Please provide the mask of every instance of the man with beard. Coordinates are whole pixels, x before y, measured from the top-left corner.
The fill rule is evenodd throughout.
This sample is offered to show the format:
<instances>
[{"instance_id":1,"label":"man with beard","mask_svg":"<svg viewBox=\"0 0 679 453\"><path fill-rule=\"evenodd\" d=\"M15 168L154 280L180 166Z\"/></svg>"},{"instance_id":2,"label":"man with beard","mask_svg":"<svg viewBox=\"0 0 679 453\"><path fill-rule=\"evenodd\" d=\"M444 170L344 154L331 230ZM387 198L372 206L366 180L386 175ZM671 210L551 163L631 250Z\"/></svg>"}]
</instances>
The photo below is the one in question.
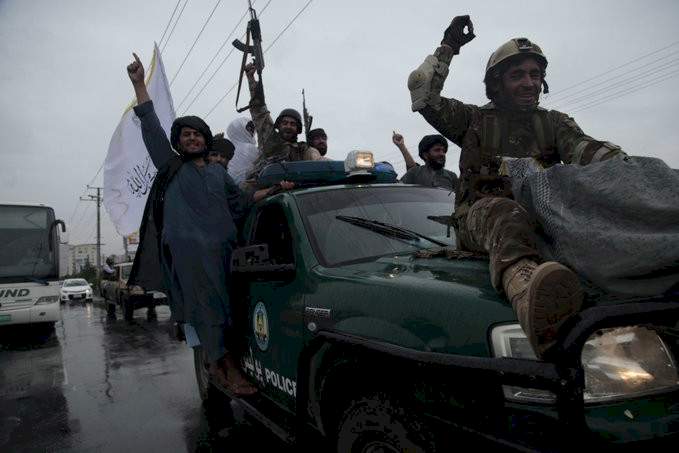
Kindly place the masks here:
<instances>
[{"instance_id":1,"label":"man with beard","mask_svg":"<svg viewBox=\"0 0 679 453\"><path fill-rule=\"evenodd\" d=\"M266 105L262 83L255 80L256 67L250 62L245 68L251 95L249 108L258 138L258 146L261 150L262 154L255 163L253 169L248 178L252 184L256 184L256 179L263 168L272 163L287 161L320 160L321 156L318 150L310 146L305 142L298 142L297 137L303 130L302 118L299 112L291 108L287 108L281 111L274 122Z\"/></svg>"},{"instance_id":2,"label":"man with beard","mask_svg":"<svg viewBox=\"0 0 679 453\"><path fill-rule=\"evenodd\" d=\"M458 181L455 173L444 168L446 161L446 155L448 147L448 141L441 135L428 135L423 137L418 146L418 153L421 159L425 162L425 166L417 165L410 168L401 179L401 183L411 184L415 184L432 187L441 187L452 191L456 190Z\"/></svg>"},{"instance_id":3,"label":"man with beard","mask_svg":"<svg viewBox=\"0 0 679 453\"><path fill-rule=\"evenodd\" d=\"M314 148L318 150L321 156L325 157L327 153L328 148L327 143L328 137L323 128L316 128L309 131L308 138L310 145Z\"/></svg>"},{"instance_id":4,"label":"man with beard","mask_svg":"<svg viewBox=\"0 0 679 453\"><path fill-rule=\"evenodd\" d=\"M560 162L583 165L625 155L618 146L586 136L572 118L563 113L538 107L540 91L548 89L545 79L547 60L540 47L525 38L515 38L502 45L490 56L484 79L487 97L492 101L481 107L442 97L441 92L453 56L459 53L460 48L475 37L470 16L457 16L445 31L441 45L408 79L413 111L417 111L438 131L461 148L460 167L460 184L456 194L454 218L459 246L466 250L489 253L491 281L496 290L503 291L511 302L520 323L538 357L542 358L549 354L564 323L582 307L582 293L578 278L570 269L556 262L540 262L534 229L526 210L512 199L510 181L501 173L502 157L534 157L544 168Z\"/></svg>"},{"instance_id":5,"label":"man with beard","mask_svg":"<svg viewBox=\"0 0 679 453\"><path fill-rule=\"evenodd\" d=\"M144 68L135 53L135 60L126 68L135 91L138 105L133 108L141 123L142 137L151 158L158 171L147 201L140 230L140 243L128 284L141 286L149 290L168 291L173 319L178 322L191 324L197 332L203 351L207 356L211 374L217 382L237 395L248 395L256 391L243 374L233 353L237 348L238 341L234 332L233 312L228 291L231 251L236 246L237 234L236 225L245 214L247 199L221 165L207 164L206 156L212 147L213 137L209 127L202 119L194 116L179 117L173 122L169 141L158 119L144 83Z\"/></svg>"}]
</instances>

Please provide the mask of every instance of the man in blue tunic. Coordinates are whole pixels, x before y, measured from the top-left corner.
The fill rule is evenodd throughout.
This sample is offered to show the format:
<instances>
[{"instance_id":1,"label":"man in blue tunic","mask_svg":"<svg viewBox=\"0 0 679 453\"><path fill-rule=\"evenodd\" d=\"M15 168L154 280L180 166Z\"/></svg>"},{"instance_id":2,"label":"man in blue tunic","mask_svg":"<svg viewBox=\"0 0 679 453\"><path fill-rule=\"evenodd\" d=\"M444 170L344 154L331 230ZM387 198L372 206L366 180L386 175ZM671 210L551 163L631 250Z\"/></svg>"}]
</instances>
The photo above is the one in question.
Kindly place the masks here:
<instances>
[{"instance_id":1,"label":"man in blue tunic","mask_svg":"<svg viewBox=\"0 0 679 453\"><path fill-rule=\"evenodd\" d=\"M173 123L169 141L158 120L144 83L144 68L135 53L135 60L126 68L136 94L138 105L133 109L141 122L143 140L158 172L146 206L141 228L140 245L129 281L149 289L164 288L169 292L173 317L180 323L189 323L194 327L210 363L210 372L217 382L239 395L255 393L256 389L247 381L235 358L228 350L235 350L235 343L228 288L231 253L237 242L237 224L244 215L248 197L237 186L222 165L207 163L206 156L211 147L213 137L207 123L195 116L179 117Z\"/></svg>"}]
</instances>

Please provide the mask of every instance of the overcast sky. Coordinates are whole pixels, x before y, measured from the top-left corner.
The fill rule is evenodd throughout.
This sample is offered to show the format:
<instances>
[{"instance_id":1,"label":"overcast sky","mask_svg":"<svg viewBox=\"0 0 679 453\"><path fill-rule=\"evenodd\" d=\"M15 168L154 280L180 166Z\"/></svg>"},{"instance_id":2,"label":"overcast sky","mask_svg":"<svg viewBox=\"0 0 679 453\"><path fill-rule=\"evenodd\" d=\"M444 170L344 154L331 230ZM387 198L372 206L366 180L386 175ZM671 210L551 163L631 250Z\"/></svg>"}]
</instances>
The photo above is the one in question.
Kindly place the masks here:
<instances>
[{"instance_id":1,"label":"overcast sky","mask_svg":"<svg viewBox=\"0 0 679 453\"><path fill-rule=\"evenodd\" d=\"M620 144L628 154L660 157L674 168L679 168L677 113L679 54L679 2L675 1L458 1L344 1L314 0L266 55L264 80L268 106L275 115L286 106L301 109L300 89L305 88L316 127L324 127L329 134L330 157L342 159L350 149L373 149L378 160L390 160L401 173L404 163L391 141L392 129L402 132L414 156L420 136L434 132L419 115L411 112L406 80L409 73L436 48L451 17L470 13L477 37L453 61L443 95L476 104L486 103L482 80L489 53L511 37L525 36L541 45L549 60L547 78L552 94L543 97L542 105L569 113L590 136ZM154 42L160 40L177 0L123 0L102 2L66 0L0 0L0 136L2 140L0 168L0 200L49 203L68 224L70 244L94 242L96 215L94 203L78 202L87 184L102 185L103 174L94 178L104 159L112 133L133 93L125 68L135 50L148 67ZM178 116L232 48L227 44L183 106L179 105L243 14L246 0L222 0L171 88ZM205 116L237 79L241 55L235 51L187 112L206 118L214 132L223 131L236 114L234 90L209 116ZM167 75L173 78L217 0L189 0L163 54ZM273 0L261 16L264 45L268 45L308 0ZM103 252L122 253L122 242L102 207ZM449 150L447 167L457 173L459 151L453 144ZM255 8L262 9L268 0L257 0ZM236 34L244 33L244 22Z\"/></svg>"}]
</instances>

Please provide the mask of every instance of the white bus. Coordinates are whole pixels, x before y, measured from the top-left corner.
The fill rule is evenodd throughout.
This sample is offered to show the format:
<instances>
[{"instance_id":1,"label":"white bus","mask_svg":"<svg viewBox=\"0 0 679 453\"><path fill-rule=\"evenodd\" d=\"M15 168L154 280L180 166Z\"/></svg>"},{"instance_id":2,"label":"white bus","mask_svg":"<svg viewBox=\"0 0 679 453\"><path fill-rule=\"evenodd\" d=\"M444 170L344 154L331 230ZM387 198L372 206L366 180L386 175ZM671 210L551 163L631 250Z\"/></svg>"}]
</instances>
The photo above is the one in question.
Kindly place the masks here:
<instances>
[{"instance_id":1,"label":"white bus","mask_svg":"<svg viewBox=\"0 0 679 453\"><path fill-rule=\"evenodd\" d=\"M53 208L39 204L4 203L0 205L0 326L15 324L40 323L55 323L60 318L59 249L59 240L58 227L65 231L64 221L55 220Z\"/></svg>"}]
</instances>

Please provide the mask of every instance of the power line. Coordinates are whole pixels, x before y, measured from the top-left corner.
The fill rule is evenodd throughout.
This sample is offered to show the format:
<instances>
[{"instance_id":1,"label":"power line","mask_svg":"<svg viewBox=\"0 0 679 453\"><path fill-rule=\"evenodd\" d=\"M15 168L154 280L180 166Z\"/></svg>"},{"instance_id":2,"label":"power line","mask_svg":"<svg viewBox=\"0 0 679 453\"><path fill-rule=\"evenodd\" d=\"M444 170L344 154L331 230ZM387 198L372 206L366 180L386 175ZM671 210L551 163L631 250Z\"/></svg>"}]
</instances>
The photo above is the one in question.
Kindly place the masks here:
<instances>
[{"instance_id":1,"label":"power line","mask_svg":"<svg viewBox=\"0 0 679 453\"><path fill-rule=\"evenodd\" d=\"M651 77L655 75L677 66L679 59L677 59L666 65L656 68L656 70L645 73L624 79L620 81L600 89L584 94L584 95L557 105L560 109L564 106L576 106L584 101L585 104L593 101L592 97L612 91L622 86Z\"/></svg>"},{"instance_id":2,"label":"power line","mask_svg":"<svg viewBox=\"0 0 679 453\"><path fill-rule=\"evenodd\" d=\"M88 185L92 185L97 177L100 173L103 168L105 162L104 160L95 175L92 179L88 184Z\"/></svg>"},{"instance_id":3,"label":"power line","mask_svg":"<svg viewBox=\"0 0 679 453\"><path fill-rule=\"evenodd\" d=\"M308 0L307 2L301 9L285 27L279 33L274 39L270 45L264 50L265 54L276 42L290 27L296 20L313 1L314 0Z\"/></svg>"},{"instance_id":4,"label":"power line","mask_svg":"<svg viewBox=\"0 0 679 453\"><path fill-rule=\"evenodd\" d=\"M82 200L79 199L74 208L69 218L67 226L71 229L73 228L71 225L73 219L80 205ZM90 182L87 184L88 186L93 184L95 179L100 173L104 165L104 163L102 163L98 170ZM80 197L84 196L86 192L86 189L81 193ZM82 216L80 220L82 221Z\"/></svg>"},{"instance_id":5,"label":"power line","mask_svg":"<svg viewBox=\"0 0 679 453\"><path fill-rule=\"evenodd\" d=\"M177 25L183 14L185 8L189 0L185 0L185 1L171 30L166 41L161 50L161 53L164 53L164 51L172 36Z\"/></svg>"},{"instance_id":6,"label":"power line","mask_svg":"<svg viewBox=\"0 0 679 453\"><path fill-rule=\"evenodd\" d=\"M170 25L179 5L181 1L182 0L177 0L177 2L164 30L162 35L159 41L158 42L160 46L162 42Z\"/></svg>"},{"instance_id":7,"label":"power line","mask_svg":"<svg viewBox=\"0 0 679 453\"><path fill-rule=\"evenodd\" d=\"M191 107L201 95L216 75L221 69L225 63L234 52L236 50L234 46L223 59L207 81L203 85L191 102L184 110L182 114L185 114ZM258 17L261 17L271 2L271 0L269 0L262 10L261 10ZM229 92L233 90L234 86L229 91ZM243 38L246 36L243 34Z\"/></svg>"},{"instance_id":8,"label":"power line","mask_svg":"<svg viewBox=\"0 0 679 453\"><path fill-rule=\"evenodd\" d=\"M170 82L170 86L171 86L182 69L183 67L198 41L214 14L214 13L221 2L221 0L218 0L210 13L196 37L194 41L179 67L172 78Z\"/></svg>"},{"instance_id":9,"label":"power line","mask_svg":"<svg viewBox=\"0 0 679 453\"><path fill-rule=\"evenodd\" d=\"M85 209L82 214L78 222L73 226L72 231L75 236L77 233L81 233L81 230L87 226L94 220L94 216L95 212L94 211L90 211L89 207L92 206L89 204L85 204ZM78 199L82 202L82 196Z\"/></svg>"},{"instance_id":10,"label":"power line","mask_svg":"<svg viewBox=\"0 0 679 453\"><path fill-rule=\"evenodd\" d=\"M264 55L268 52L282 35L286 31L290 28L290 27L302 13L314 0L308 0L307 2L300 10L284 28L279 33L269 46L264 50ZM210 110L205 117L209 117L212 113L223 101L235 88L238 83L236 82L217 102Z\"/></svg>"},{"instance_id":11,"label":"power line","mask_svg":"<svg viewBox=\"0 0 679 453\"><path fill-rule=\"evenodd\" d=\"M240 19L231 32L223 42L217 51L213 56L204 69L196 81L178 105L178 108L181 108L184 103L188 98L194 89L201 80L207 71L219 54L228 43L230 39L238 28L248 13L247 7Z\"/></svg>"},{"instance_id":12,"label":"power line","mask_svg":"<svg viewBox=\"0 0 679 453\"><path fill-rule=\"evenodd\" d=\"M234 47L226 56L210 77L205 83L199 91L194 97L193 99L185 109L182 114L186 113L196 101L207 87L228 59L235 50ZM237 81L233 87L228 90L226 94L230 93L237 84Z\"/></svg>"},{"instance_id":13,"label":"power line","mask_svg":"<svg viewBox=\"0 0 679 453\"><path fill-rule=\"evenodd\" d=\"M674 55L679 54L679 50L668 54L658 59L649 62L646 66L642 66L603 80L592 85L563 96L549 96L549 100L553 102L558 97L558 102L562 102L587 91L595 87L603 85L609 82L620 78L629 76L635 72L642 71L650 72L657 69L663 65L653 67L654 64L662 61ZM677 61L675 58L670 61Z\"/></svg>"},{"instance_id":14,"label":"power line","mask_svg":"<svg viewBox=\"0 0 679 453\"><path fill-rule=\"evenodd\" d=\"M597 79L617 70L627 66L631 64L644 59L648 57L659 53L675 45L679 44L679 41L676 41L666 46L649 53L636 58L620 65L610 69L600 74L594 76L570 86L560 90L553 94L554 96L562 93L578 86L584 83Z\"/></svg>"},{"instance_id":15,"label":"power line","mask_svg":"<svg viewBox=\"0 0 679 453\"><path fill-rule=\"evenodd\" d=\"M181 1L182 0L178 0L170 17L161 37L159 41L159 46L163 40L166 34L168 28L170 24ZM186 0L177 18L165 44L163 47L163 52L173 33L176 26L179 21L188 2L188 0ZM86 194L86 190L84 190L75 206L75 207L69 219L69 224L71 223L82 201L80 198ZM104 165L104 161L102 163L92 179L87 185L88 186L92 185L100 173ZM83 216L81 216L79 223L83 221ZM85 210L83 214L86 212Z\"/></svg>"},{"instance_id":16,"label":"power line","mask_svg":"<svg viewBox=\"0 0 679 453\"><path fill-rule=\"evenodd\" d=\"M643 89L656 85L679 75L679 70L648 81L644 84L640 84L630 89L621 91L613 94L607 97L601 98L590 104L587 104L572 111L572 113L579 112L602 104L614 100L618 99Z\"/></svg>"},{"instance_id":17,"label":"power line","mask_svg":"<svg viewBox=\"0 0 679 453\"><path fill-rule=\"evenodd\" d=\"M81 203L80 204L80 200L78 200L78 201L74 207L74 209L71 214L68 221L67 226L70 230L71 226L71 223L77 211L77 210ZM84 192L83 193L84 195Z\"/></svg>"},{"instance_id":18,"label":"power line","mask_svg":"<svg viewBox=\"0 0 679 453\"><path fill-rule=\"evenodd\" d=\"M205 116L206 118L210 116L211 114L235 88L237 86L238 82L236 82L227 91L217 102L210 110Z\"/></svg>"},{"instance_id":19,"label":"power line","mask_svg":"<svg viewBox=\"0 0 679 453\"><path fill-rule=\"evenodd\" d=\"M84 218L87 213L89 208L92 205L88 204L87 204L82 212L82 213L78 221L73 226L69 227L75 236L76 231L82 226ZM79 203L83 202L82 201L82 197L79 197Z\"/></svg>"},{"instance_id":20,"label":"power line","mask_svg":"<svg viewBox=\"0 0 679 453\"><path fill-rule=\"evenodd\" d=\"M96 231L97 233L96 241L97 245L97 259L96 263L97 267L97 275L98 277L101 267L101 216L100 214L101 210L102 198L101 194L103 187L93 187L88 185L87 188L89 190L96 190L96 195L92 194L88 194L84 197L80 197L81 200L86 201L92 201L96 203L97 209L96 213L97 215Z\"/></svg>"}]
</instances>

